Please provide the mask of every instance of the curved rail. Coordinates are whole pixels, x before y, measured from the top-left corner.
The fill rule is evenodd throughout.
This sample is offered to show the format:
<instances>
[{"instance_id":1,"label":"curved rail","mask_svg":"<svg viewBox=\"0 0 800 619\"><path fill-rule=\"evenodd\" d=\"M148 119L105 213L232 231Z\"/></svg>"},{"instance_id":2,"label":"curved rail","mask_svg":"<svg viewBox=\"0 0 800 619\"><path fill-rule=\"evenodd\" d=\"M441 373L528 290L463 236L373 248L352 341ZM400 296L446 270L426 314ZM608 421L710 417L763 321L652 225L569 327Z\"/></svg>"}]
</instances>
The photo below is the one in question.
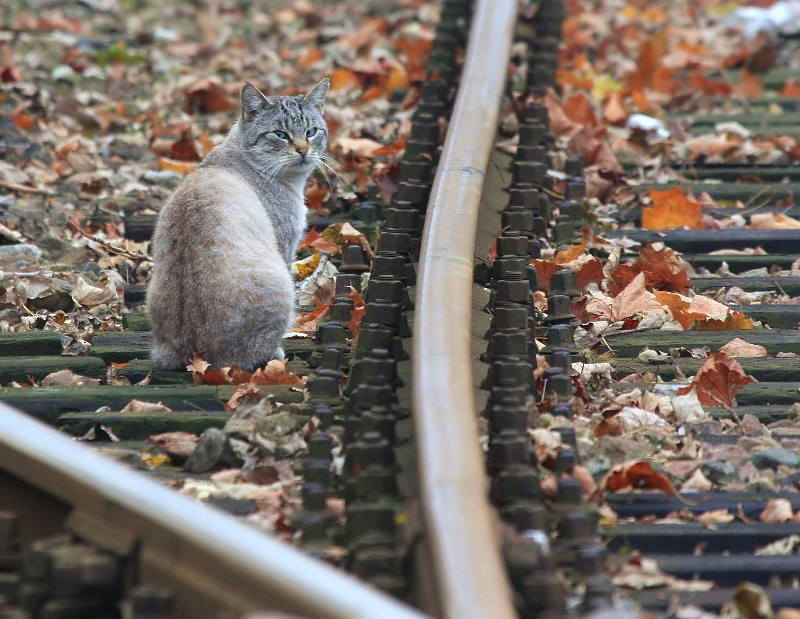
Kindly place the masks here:
<instances>
[{"instance_id":1,"label":"curved rail","mask_svg":"<svg viewBox=\"0 0 800 619\"><path fill-rule=\"evenodd\" d=\"M464 70L429 202L420 255L413 346L414 422L418 456L421 462L420 491L435 584L439 597L439 612L446 617L515 617L510 586L499 548L498 535L488 497L486 479L482 455L478 443L478 430L473 393L470 344L474 245L481 192L497 126L518 6L516 0L478 0L473 18Z\"/></svg>"},{"instance_id":2,"label":"curved rail","mask_svg":"<svg viewBox=\"0 0 800 619\"><path fill-rule=\"evenodd\" d=\"M98 454L8 406L0 402L0 508L13 509L13 492L20 493L18 479L46 493L71 508L70 523L93 542L99 538L118 547L127 539L130 547L140 547L139 564L156 582L182 590L191 589L196 595L176 599L176 617L216 616L217 611L238 612L277 609L310 617L419 618L421 613L405 605L219 511L186 498L129 469Z\"/></svg>"}]
</instances>

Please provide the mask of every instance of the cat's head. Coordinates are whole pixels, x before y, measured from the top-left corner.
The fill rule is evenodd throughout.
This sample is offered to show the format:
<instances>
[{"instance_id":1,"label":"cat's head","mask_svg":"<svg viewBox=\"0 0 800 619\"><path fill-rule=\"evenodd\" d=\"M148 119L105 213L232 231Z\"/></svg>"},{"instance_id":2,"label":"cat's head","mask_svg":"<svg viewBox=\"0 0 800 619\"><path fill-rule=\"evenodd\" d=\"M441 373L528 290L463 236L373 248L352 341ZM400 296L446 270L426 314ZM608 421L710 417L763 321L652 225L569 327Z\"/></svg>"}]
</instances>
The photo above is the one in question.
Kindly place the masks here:
<instances>
[{"instance_id":1,"label":"cat's head","mask_svg":"<svg viewBox=\"0 0 800 619\"><path fill-rule=\"evenodd\" d=\"M239 129L247 155L258 170L263 172L267 178L284 177L306 177L322 159L327 145L328 129L323 117L324 102L329 86L329 78L324 78L304 96L266 96L248 81L243 87L240 94L241 110Z\"/></svg>"}]
</instances>

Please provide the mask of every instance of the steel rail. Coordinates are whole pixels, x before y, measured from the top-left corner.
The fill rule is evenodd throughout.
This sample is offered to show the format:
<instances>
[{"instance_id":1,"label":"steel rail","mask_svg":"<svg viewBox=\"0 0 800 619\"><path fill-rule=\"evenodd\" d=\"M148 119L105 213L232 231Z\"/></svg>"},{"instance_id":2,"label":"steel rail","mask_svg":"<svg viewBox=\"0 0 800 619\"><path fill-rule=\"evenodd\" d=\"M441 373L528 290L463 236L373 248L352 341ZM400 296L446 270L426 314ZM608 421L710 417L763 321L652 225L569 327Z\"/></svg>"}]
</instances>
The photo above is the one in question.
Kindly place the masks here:
<instances>
[{"instance_id":1,"label":"steel rail","mask_svg":"<svg viewBox=\"0 0 800 619\"><path fill-rule=\"evenodd\" d=\"M216 616L221 611L245 612L275 609L310 617L414 618L424 615L337 570L217 510L183 496L122 465L100 455L0 401L0 474L0 504L0 508L13 508L13 491L19 489L10 476L49 494L73 509L70 519L84 524L79 532L105 539L110 545L124 543L114 540L118 535L140 548L139 562L144 571L159 579L154 583L192 591L194 600L175 599L176 617Z\"/></svg>"},{"instance_id":2,"label":"steel rail","mask_svg":"<svg viewBox=\"0 0 800 619\"><path fill-rule=\"evenodd\" d=\"M460 85L428 205L419 262L412 360L414 431L420 465L420 496L438 606L437 613L449 618L488 617L495 619L516 617L510 586L499 547L499 533L489 501L483 456L479 448L477 419L473 394L470 347L474 245L481 192L497 126L518 9L517 0L477 0Z\"/></svg>"}]
</instances>

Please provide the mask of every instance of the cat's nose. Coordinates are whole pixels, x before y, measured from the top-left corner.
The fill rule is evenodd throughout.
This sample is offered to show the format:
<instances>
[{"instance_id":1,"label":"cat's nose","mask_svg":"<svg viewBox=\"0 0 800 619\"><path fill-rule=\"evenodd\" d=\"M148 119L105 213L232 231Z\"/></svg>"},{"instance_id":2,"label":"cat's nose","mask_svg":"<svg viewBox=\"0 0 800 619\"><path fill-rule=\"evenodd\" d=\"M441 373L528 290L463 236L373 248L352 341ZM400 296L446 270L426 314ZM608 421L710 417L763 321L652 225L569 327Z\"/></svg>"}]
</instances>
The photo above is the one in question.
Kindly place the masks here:
<instances>
[{"instance_id":1,"label":"cat's nose","mask_svg":"<svg viewBox=\"0 0 800 619\"><path fill-rule=\"evenodd\" d=\"M306 144L295 144L295 149L301 156L305 158L307 154L308 150L308 145Z\"/></svg>"}]
</instances>

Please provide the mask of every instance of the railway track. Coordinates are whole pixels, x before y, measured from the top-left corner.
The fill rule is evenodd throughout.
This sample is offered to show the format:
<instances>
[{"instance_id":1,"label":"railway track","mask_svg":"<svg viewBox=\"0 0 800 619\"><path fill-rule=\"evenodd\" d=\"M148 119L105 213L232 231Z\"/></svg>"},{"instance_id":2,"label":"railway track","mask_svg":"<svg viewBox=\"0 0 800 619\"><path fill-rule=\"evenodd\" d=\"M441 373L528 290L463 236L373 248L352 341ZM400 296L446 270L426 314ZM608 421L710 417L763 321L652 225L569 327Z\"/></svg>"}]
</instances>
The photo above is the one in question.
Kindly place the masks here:
<instances>
[{"instance_id":1,"label":"railway track","mask_svg":"<svg viewBox=\"0 0 800 619\"><path fill-rule=\"evenodd\" d=\"M798 607L796 537L798 444L793 425L800 386L796 381L797 323L796 229L751 229L757 215L794 214L793 155L751 166L734 152L725 163L674 159L613 174L564 137L564 118L579 128L554 94L556 71L569 69L583 43L561 39L564 6L547 1L518 21L516 1L445 0L391 204L364 204L359 230L384 222L372 256L357 243L346 245L337 259L336 291L313 339L286 339L290 371L308 377L304 387L265 384L250 391L304 439L293 470L303 481L292 522L283 526L300 549L291 548L228 516L162 488L178 477L180 467L158 467L145 478L62 436L110 433L133 445L166 430L202 433L204 471L243 464L222 447L247 437L225 409L238 385L192 385L192 373L152 371L147 361L148 323L139 310L146 289L130 285L122 333L96 333L88 356L61 356L62 336L50 331L0 333L0 383L42 378L61 368L94 378L121 377L133 384L0 390L4 404L0 418L0 588L2 616L87 617L140 617L256 616L257 611L280 610L304 616L564 617L606 610L627 617L644 611L668 615L693 604L715 614L726 605L747 616L746 604ZM792 135L797 99L753 100L747 106L716 100L712 96L679 102L673 117L692 132L739 119L761 137ZM757 378L719 406L674 399L715 353L735 338L764 347L765 356L737 359L743 374ZM682 229L641 228L659 194L676 188L699 197L705 216L741 218L737 227ZM613 269L649 253L673 261L664 246L684 256L666 268L685 283L640 281L639 304L621 301L637 282L633 274L612 292ZM126 212L126 233L136 241L148 240L155 218ZM118 412L133 399L164 403L172 413ZM216 500L223 510L252 516L259 501ZM765 87L778 89L787 79L778 69L763 76ZM709 315L690 298L723 300ZM791 40L778 59L791 66ZM345 567L369 587L324 563ZM741 380L725 359L729 382ZM61 428L61 436L27 417ZM517 69L509 87L509 56ZM567 83L564 98L581 91ZM752 110L770 108L768 120Z\"/></svg>"}]
</instances>

